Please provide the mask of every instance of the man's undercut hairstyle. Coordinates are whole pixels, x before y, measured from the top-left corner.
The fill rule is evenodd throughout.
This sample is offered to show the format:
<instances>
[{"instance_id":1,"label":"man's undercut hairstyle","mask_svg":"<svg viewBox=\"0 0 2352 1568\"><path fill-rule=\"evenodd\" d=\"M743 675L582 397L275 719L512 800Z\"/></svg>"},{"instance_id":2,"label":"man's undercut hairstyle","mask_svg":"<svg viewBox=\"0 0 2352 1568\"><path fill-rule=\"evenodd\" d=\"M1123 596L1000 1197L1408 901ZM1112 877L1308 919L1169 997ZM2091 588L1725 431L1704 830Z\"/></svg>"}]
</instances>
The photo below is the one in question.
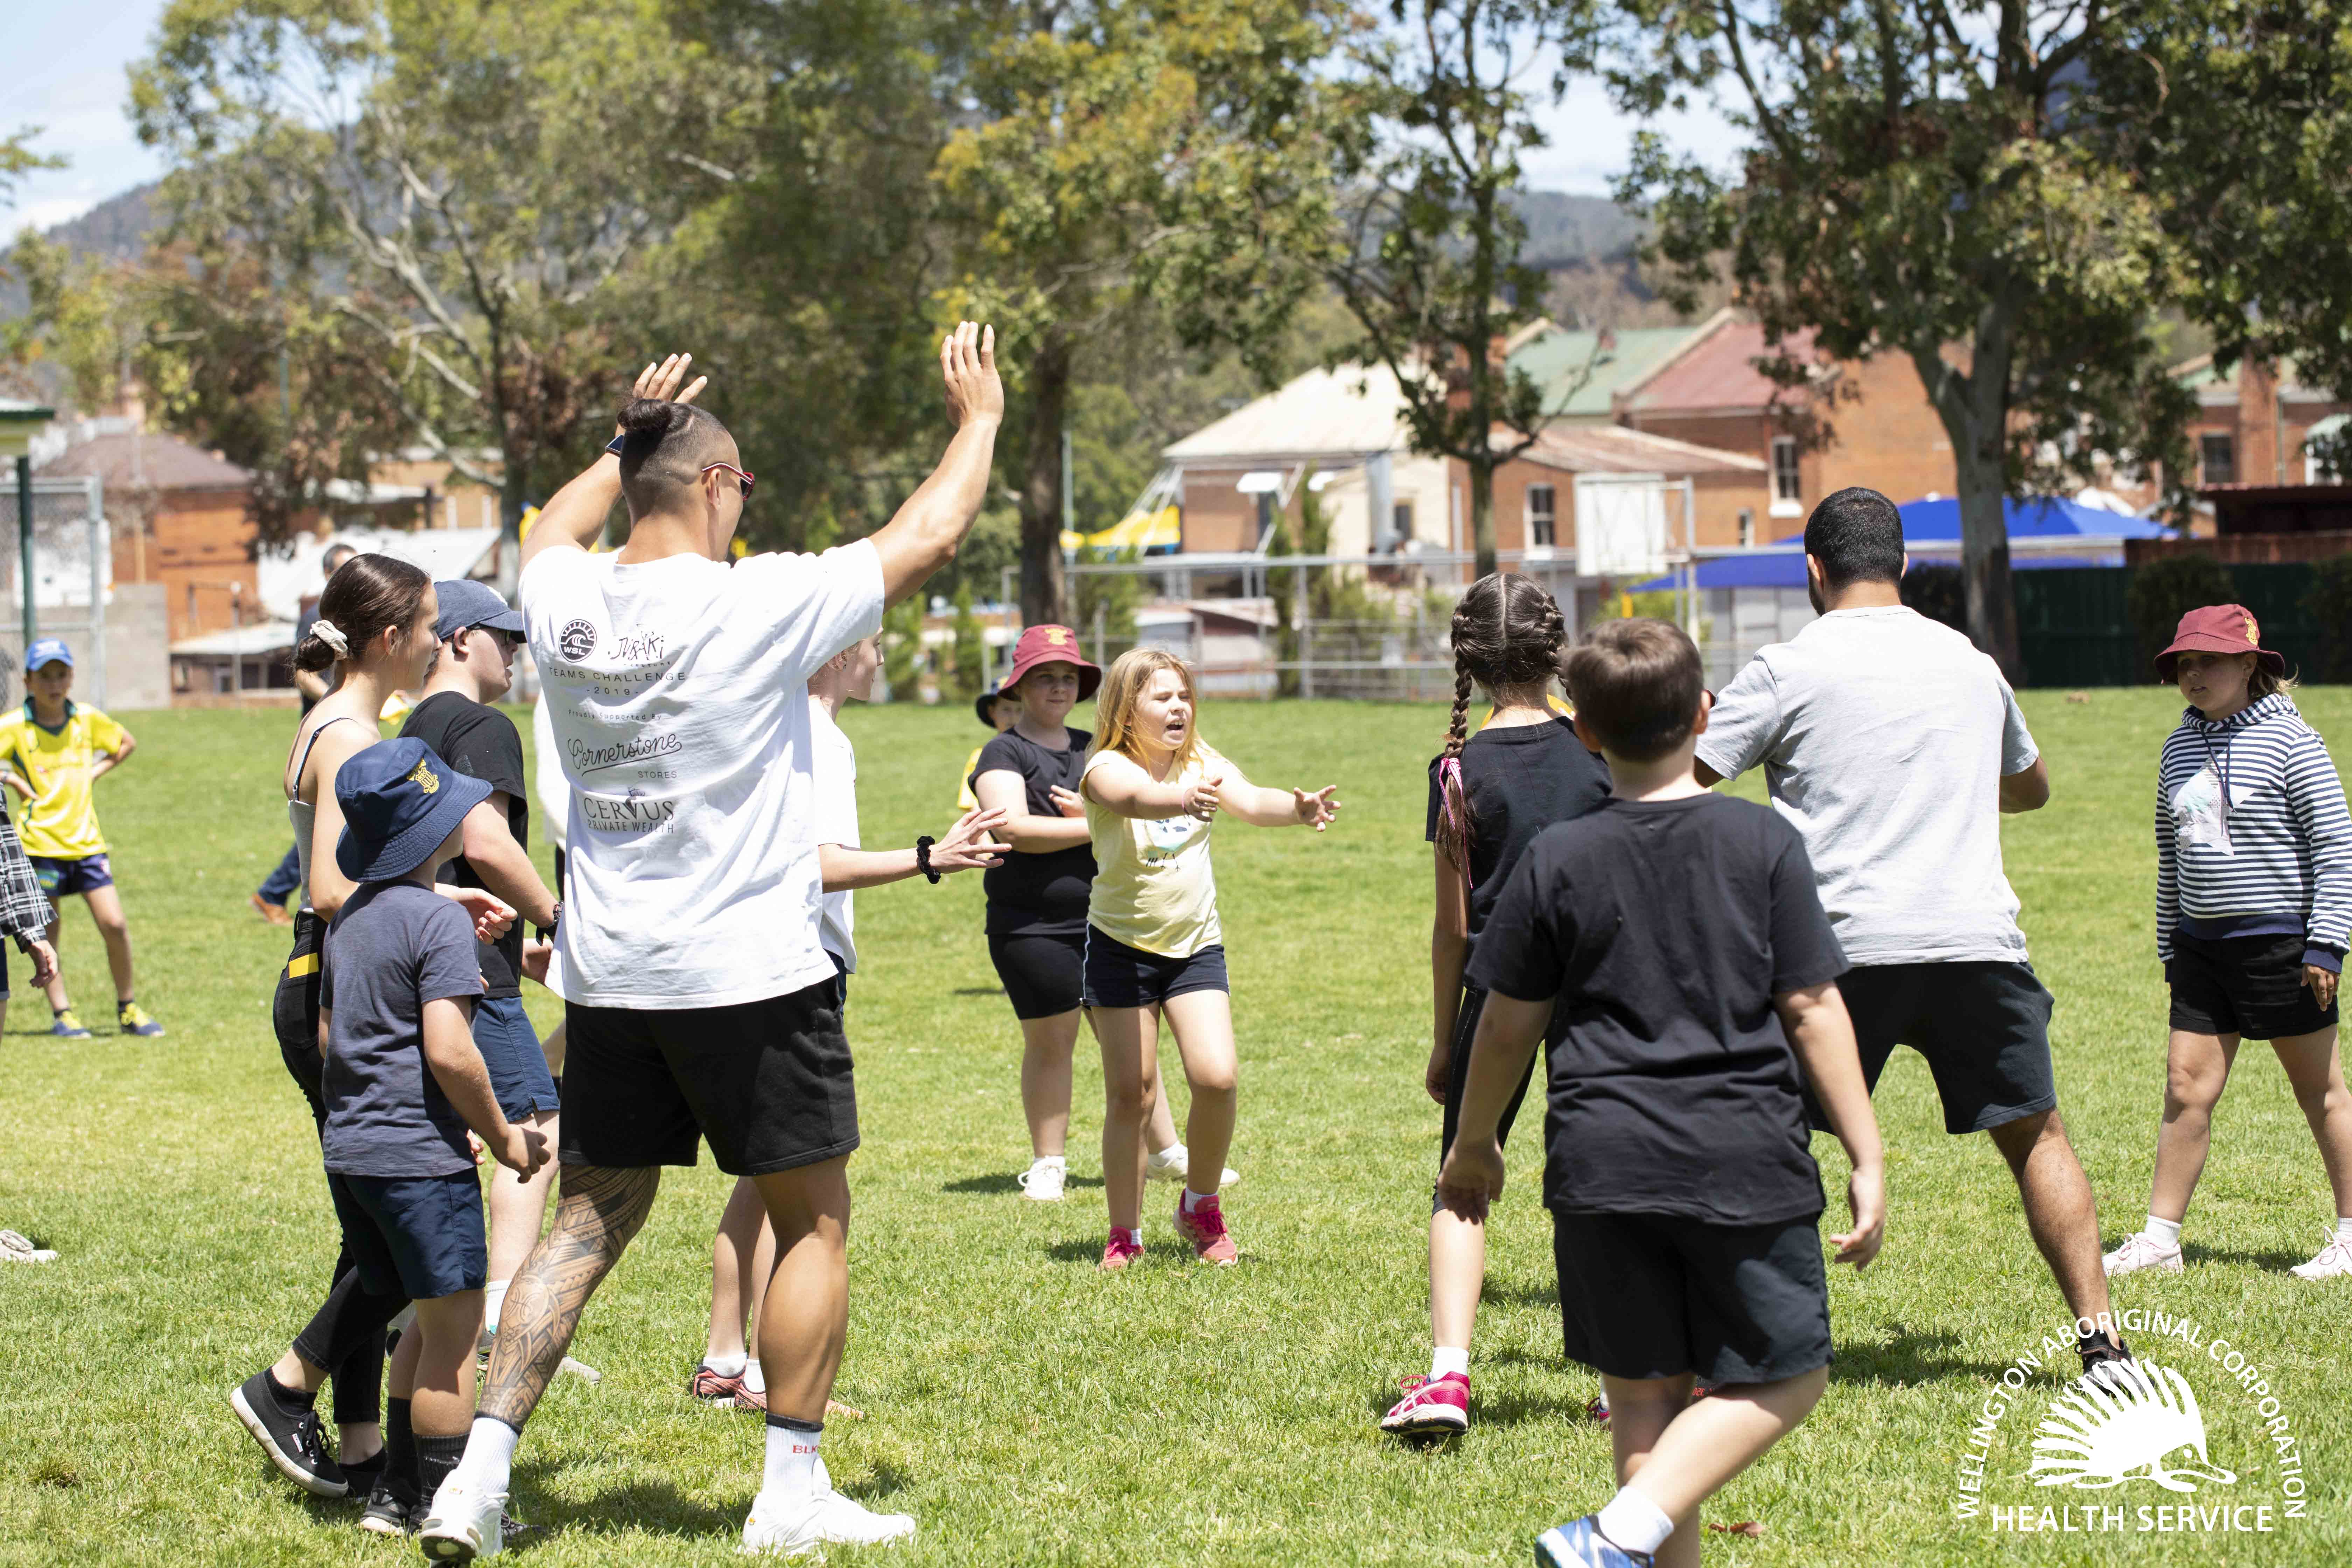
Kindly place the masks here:
<instances>
[{"instance_id":1,"label":"man's undercut hairstyle","mask_svg":"<svg viewBox=\"0 0 2352 1568\"><path fill-rule=\"evenodd\" d=\"M1859 582L1901 583L1905 551L1901 517L1895 505L1883 493L1863 487L1850 487L1829 495L1814 508L1808 520L1803 537L1805 553L1821 561L1825 586L1834 592Z\"/></svg>"},{"instance_id":2,"label":"man's undercut hairstyle","mask_svg":"<svg viewBox=\"0 0 2352 1568\"><path fill-rule=\"evenodd\" d=\"M1578 718L1588 725L1607 752L1633 762L1652 762L1667 755L1690 738L1704 689L1703 668L1697 648L1679 627L1657 619L1632 618L1601 623L1585 634L1570 653L1565 678Z\"/></svg>"},{"instance_id":3,"label":"man's undercut hairstyle","mask_svg":"<svg viewBox=\"0 0 2352 1568\"><path fill-rule=\"evenodd\" d=\"M728 432L718 417L697 405L661 399L635 398L625 404L618 417L623 440L619 457L623 489L634 515L654 509L679 488L698 485L706 465L725 459Z\"/></svg>"}]
</instances>

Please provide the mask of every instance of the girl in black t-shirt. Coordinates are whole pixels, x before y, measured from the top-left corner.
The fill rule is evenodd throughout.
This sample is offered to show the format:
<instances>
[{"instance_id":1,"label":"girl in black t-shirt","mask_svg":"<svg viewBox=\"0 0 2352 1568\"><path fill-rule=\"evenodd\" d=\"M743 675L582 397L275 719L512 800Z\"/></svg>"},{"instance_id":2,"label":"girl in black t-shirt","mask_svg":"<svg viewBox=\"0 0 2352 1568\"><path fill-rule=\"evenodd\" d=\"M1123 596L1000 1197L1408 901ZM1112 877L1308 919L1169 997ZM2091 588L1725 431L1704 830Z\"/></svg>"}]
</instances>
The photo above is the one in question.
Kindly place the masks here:
<instances>
[{"instance_id":1,"label":"girl in black t-shirt","mask_svg":"<svg viewBox=\"0 0 2352 1568\"><path fill-rule=\"evenodd\" d=\"M1480 578L1464 595L1452 620L1451 639L1456 664L1455 695L1444 750L1431 764L1427 837L1434 847L1435 912L1433 934L1433 1039L1423 1087L1444 1107L1441 1163L1454 1136L1471 1044L1486 994L1464 983L1475 939L1524 848L1543 828L1592 810L1607 798L1611 786L1605 765L1576 739L1571 724L1551 703L1550 691L1565 637L1564 620L1551 595L1527 575L1496 574ZM1382 1419L1383 1429L1410 1436L1460 1432L1468 1425L1467 1352L1485 1275L1485 1223L1435 1205L1431 1220L1429 1256L1433 1353L1429 1376L1405 1380L1406 1395ZM1466 730L1474 687L1485 689L1496 709L1474 737ZM1528 1085L1524 1077L1501 1121L1507 1132Z\"/></svg>"}]
</instances>

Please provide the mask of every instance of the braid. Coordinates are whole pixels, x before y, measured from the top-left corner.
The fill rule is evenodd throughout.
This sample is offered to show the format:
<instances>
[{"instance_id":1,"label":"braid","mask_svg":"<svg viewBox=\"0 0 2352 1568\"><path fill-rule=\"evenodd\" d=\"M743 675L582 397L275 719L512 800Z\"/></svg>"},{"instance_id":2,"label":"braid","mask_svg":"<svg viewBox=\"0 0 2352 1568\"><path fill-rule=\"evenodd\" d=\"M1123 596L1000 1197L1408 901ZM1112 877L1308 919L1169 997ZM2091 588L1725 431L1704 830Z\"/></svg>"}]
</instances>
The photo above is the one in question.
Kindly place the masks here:
<instances>
[{"instance_id":1,"label":"braid","mask_svg":"<svg viewBox=\"0 0 2352 1568\"><path fill-rule=\"evenodd\" d=\"M1474 686L1466 633L1467 611L1457 606L1453 631L1456 667L1454 694L1446 738L1438 766L1438 782L1441 798L1436 841L1439 848L1454 866L1467 872L1470 809L1457 763L1467 739L1466 714Z\"/></svg>"}]
</instances>

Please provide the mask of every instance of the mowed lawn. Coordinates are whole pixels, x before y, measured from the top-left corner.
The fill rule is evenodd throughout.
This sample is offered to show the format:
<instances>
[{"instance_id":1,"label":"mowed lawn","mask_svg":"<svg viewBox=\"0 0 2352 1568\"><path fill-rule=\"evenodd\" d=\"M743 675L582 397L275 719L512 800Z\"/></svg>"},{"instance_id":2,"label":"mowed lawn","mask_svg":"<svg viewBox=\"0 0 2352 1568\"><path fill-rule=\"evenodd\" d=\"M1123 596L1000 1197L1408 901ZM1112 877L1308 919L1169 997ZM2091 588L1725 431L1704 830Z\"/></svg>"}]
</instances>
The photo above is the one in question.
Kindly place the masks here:
<instances>
[{"instance_id":1,"label":"mowed lawn","mask_svg":"<svg viewBox=\"0 0 2352 1568\"><path fill-rule=\"evenodd\" d=\"M827 1460L844 1489L922 1522L913 1545L831 1560L914 1564L1524 1563L1535 1531L1610 1495L1608 1434L1581 1415L1597 1380L1560 1358L1549 1224L1538 1205L1534 1139L1515 1149L1475 1358L1477 1427L1450 1449L1408 1451L1373 1430L1399 1375L1425 1368L1424 1233L1439 1119L1420 1086L1427 1040L1425 763L1444 724L1435 707L1212 703L1204 733L1261 783L1339 784L1346 810L1328 837L1221 826L1217 853L1243 1068L1234 1270L1190 1266L1153 1188L1145 1268L1100 1277L1099 1071L1082 1039L1070 1199L1056 1207L1023 1201L1017 1031L985 958L978 877L863 893L851 1015L866 1144L856 1159L851 1341L840 1392L870 1415L829 1429ZM100 793L141 959L140 997L172 1031L164 1041L55 1041L11 954L19 996L0 1045L0 1220L64 1252L54 1267L0 1268L0 1561L37 1563L392 1563L415 1552L358 1532L355 1507L306 1501L269 1469L225 1403L234 1384L278 1353L315 1304L336 1248L310 1124L270 1037L268 998L287 942L243 903L288 840L278 782L290 715L127 714L142 750ZM1891 1155L1892 1216L1881 1263L1832 1282L1839 1363L1813 1420L1710 1505L1709 1520L1762 1521L1761 1538L1710 1537L1710 1563L1766 1564L2175 1562L2304 1564L2352 1560L2352 1280L2312 1287L2284 1272L2320 1245L2331 1208L2315 1150L2267 1048L2252 1047L2219 1117L2217 1147L2190 1220L2188 1274L2124 1281L2119 1303L2180 1313L2252 1353L2284 1402L2311 1485L2309 1515L2268 1533L2006 1536L1953 1517L1956 1469L1988 1387L2063 1316L1989 1142L1947 1137L1919 1058L1899 1058L1877 1100ZM590 1309L574 1350L604 1381L559 1380L524 1439L514 1506L538 1527L515 1554L529 1564L727 1563L760 1475L758 1419L696 1405L684 1390L705 1332L709 1239L727 1184L709 1163L669 1174L652 1222ZM2152 690L2026 698L2056 784L2050 809L2007 824L2008 861L2037 963L2058 998L2054 1041L2063 1105L2114 1242L2143 1215L2162 1079L2165 1000L2151 946L2153 763L2178 702ZM851 710L868 844L902 844L950 820L954 772L982 733L961 705ZM2193 1500L2275 1503L2279 1476L2252 1406L2203 1356L2183 1352L2220 1464L2242 1477ZM2009 1418L1991 1468L2005 1502L2141 1506L2190 1500L2138 1479L2114 1490L2037 1492L2022 1480L2032 1426L2058 1384L2045 1373ZM64 958L85 1016L108 1028L103 956L79 907L68 909ZM2303 693L2305 714L2352 754L2352 691ZM1843 1164L1817 1142L1837 1215Z\"/></svg>"}]
</instances>

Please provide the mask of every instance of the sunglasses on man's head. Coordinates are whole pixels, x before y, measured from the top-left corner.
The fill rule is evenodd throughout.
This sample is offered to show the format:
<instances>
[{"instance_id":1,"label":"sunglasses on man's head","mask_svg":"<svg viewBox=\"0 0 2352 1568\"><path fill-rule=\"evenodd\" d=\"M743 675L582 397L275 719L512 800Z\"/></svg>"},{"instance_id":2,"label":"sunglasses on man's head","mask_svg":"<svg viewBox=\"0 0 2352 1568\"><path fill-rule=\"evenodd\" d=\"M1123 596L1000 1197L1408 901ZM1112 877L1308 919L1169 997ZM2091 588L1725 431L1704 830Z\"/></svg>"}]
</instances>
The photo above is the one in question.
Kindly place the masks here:
<instances>
[{"instance_id":1,"label":"sunglasses on man's head","mask_svg":"<svg viewBox=\"0 0 2352 1568\"><path fill-rule=\"evenodd\" d=\"M747 502L755 483L754 475L727 462L716 462L706 466L699 471L705 476L715 469L723 469L736 478L739 481L741 495Z\"/></svg>"}]
</instances>

